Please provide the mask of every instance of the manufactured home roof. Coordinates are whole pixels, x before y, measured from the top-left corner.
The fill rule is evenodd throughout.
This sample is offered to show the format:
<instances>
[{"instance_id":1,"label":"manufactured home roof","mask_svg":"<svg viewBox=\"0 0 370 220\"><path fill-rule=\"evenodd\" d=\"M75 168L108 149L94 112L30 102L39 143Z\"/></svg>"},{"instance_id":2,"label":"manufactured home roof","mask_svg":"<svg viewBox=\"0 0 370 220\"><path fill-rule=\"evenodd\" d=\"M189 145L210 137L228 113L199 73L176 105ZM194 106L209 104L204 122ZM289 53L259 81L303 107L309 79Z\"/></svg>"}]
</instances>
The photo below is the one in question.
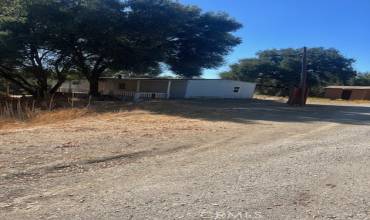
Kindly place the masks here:
<instances>
[{"instance_id":1,"label":"manufactured home roof","mask_svg":"<svg viewBox=\"0 0 370 220\"><path fill-rule=\"evenodd\" d=\"M126 78L110 77L101 77L101 79L112 79L129 80L224 80L237 81L239 80L223 79L199 79L183 78Z\"/></svg>"},{"instance_id":2,"label":"manufactured home roof","mask_svg":"<svg viewBox=\"0 0 370 220\"><path fill-rule=\"evenodd\" d=\"M354 90L370 90L370 86L329 86L324 89L339 89Z\"/></svg>"},{"instance_id":3,"label":"manufactured home roof","mask_svg":"<svg viewBox=\"0 0 370 220\"><path fill-rule=\"evenodd\" d=\"M109 77L102 77L99 79L106 80L147 80L149 81L172 80L172 81L177 80L181 81L182 80L191 80L208 81L213 81L217 80L222 81L235 81L247 83L253 83L254 85L254 82L250 82L237 80L227 79L199 79L181 78L127 78Z\"/></svg>"}]
</instances>

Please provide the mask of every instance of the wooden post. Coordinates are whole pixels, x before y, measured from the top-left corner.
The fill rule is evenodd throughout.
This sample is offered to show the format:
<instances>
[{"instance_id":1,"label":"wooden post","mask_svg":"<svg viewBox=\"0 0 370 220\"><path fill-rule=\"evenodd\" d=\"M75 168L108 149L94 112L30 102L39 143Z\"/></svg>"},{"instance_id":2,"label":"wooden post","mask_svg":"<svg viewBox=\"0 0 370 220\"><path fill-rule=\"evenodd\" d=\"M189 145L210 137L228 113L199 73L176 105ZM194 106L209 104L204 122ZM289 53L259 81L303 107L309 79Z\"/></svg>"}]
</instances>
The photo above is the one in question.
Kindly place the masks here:
<instances>
[{"instance_id":1,"label":"wooden post","mask_svg":"<svg viewBox=\"0 0 370 220\"><path fill-rule=\"evenodd\" d=\"M74 92L72 92L71 104L72 110L74 107Z\"/></svg>"},{"instance_id":2,"label":"wooden post","mask_svg":"<svg viewBox=\"0 0 370 220\"><path fill-rule=\"evenodd\" d=\"M140 92L141 82L140 80L137 80L136 92Z\"/></svg>"},{"instance_id":3,"label":"wooden post","mask_svg":"<svg viewBox=\"0 0 370 220\"><path fill-rule=\"evenodd\" d=\"M135 103L137 101L139 101L140 97L140 92L141 82L142 81L138 80L137 81L136 91L134 95L134 99Z\"/></svg>"},{"instance_id":4,"label":"wooden post","mask_svg":"<svg viewBox=\"0 0 370 220\"><path fill-rule=\"evenodd\" d=\"M165 98L170 99L171 86L172 82L170 79L168 82L167 91L167 95L166 93L167 97Z\"/></svg>"},{"instance_id":5,"label":"wooden post","mask_svg":"<svg viewBox=\"0 0 370 220\"><path fill-rule=\"evenodd\" d=\"M292 105L296 105L297 104L301 106L304 106L306 103L308 87L307 82L307 48L305 47L303 48L302 65L300 77L300 82L298 86L293 88L293 89L290 94L288 104Z\"/></svg>"},{"instance_id":6,"label":"wooden post","mask_svg":"<svg viewBox=\"0 0 370 220\"><path fill-rule=\"evenodd\" d=\"M72 87L72 80L69 80L68 88L68 92L71 93L73 92Z\"/></svg>"}]
</instances>

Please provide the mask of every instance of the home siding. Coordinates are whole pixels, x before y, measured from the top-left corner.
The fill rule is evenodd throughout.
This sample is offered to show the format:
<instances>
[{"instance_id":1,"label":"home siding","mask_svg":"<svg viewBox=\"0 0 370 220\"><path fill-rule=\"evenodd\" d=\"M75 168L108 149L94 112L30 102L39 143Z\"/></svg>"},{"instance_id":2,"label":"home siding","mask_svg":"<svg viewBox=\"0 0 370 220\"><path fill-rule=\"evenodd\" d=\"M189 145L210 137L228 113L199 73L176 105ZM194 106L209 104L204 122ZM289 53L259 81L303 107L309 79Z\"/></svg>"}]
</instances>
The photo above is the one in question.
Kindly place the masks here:
<instances>
[{"instance_id":1,"label":"home siding","mask_svg":"<svg viewBox=\"0 0 370 220\"><path fill-rule=\"evenodd\" d=\"M59 89L60 92L64 92L71 93L69 92L80 93L88 93L90 88L89 83L87 80L71 80L73 81L68 81L64 82L60 88Z\"/></svg>"},{"instance_id":2,"label":"home siding","mask_svg":"<svg viewBox=\"0 0 370 220\"><path fill-rule=\"evenodd\" d=\"M169 80L142 80L141 83L140 88L140 92L152 92L163 93L167 93L168 83Z\"/></svg>"},{"instance_id":3,"label":"home siding","mask_svg":"<svg viewBox=\"0 0 370 220\"><path fill-rule=\"evenodd\" d=\"M255 90L256 84L252 83L238 81L228 80L189 80L186 92L185 98L215 98L238 99L243 99L252 98ZM235 87L239 87L239 92L234 92Z\"/></svg>"},{"instance_id":4,"label":"home siding","mask_svg":"<svg viewBox=\"0 0 370 220\"><path fill-rule=\"evenodd\" d=\"M169 81L171 81L171 85L169 97L173 99L194 98L220 98L241 99L252 98L255 90L255 83L251 83L231 80L205 80L169 79L146 80L134 79L131 80L127 79L104 78L99 81L99 92L103 95L123 96L132 95L137 91L137 85L140 80L140 92L157 93L167 93ZM71 91L78 92L88 92L89 87L87 81L83 81L78 85L72 86L71 82L64 83L60 91L65 92ZM236 91L236 86L240 89Z\"/></svg>"},{"instance_id":5,"label":"home siding","mask_svg":"<svg viewBox=\"0 0 370 220\"><path fill-rule=\"evenodd\" d=\"M104 95L115 95L119 96L123 94L124 91L136 91L137 82L134 80L114 79L104 79L100 81L99 82L99 92ZM120 89L120 84L124 84L123 83L125 84L125 89Z\"/></svg>"},{"instance_id":6,"label":"home siding","mask_svg":"<svg viewBox=\"0 0 370 220\"><path fill-rule=\"evenodd\" d=\"M181 99L185 98L186 91L187 87L187 80L172 80L171 83L170 98L173 99Z\"/></svg>"}]
</instances>

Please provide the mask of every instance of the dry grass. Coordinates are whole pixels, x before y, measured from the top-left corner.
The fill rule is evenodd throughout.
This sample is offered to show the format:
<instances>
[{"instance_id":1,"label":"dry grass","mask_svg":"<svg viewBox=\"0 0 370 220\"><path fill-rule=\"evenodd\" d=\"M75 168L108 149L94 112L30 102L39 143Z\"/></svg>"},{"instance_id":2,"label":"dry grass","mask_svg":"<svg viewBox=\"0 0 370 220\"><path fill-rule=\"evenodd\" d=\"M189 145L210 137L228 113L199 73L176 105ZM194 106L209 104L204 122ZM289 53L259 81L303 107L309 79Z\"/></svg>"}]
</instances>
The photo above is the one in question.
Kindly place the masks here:
<instances>
[{"instance_id":1,"label":"dry grass","mask_svg":"<svg viewBox=\"0 0 370 220\"><path fill-rule=\"evenodd\" d=\"M46 106L31 99L20 98L4 97L0 97L0 129L13 128L26 127L38 125L47 124L57 123L61 121L66 121L81 117L88 114L89 110L83 107L75 108L71 108L70 106L64 107L55 107L60 105L59 101L55 101L52 99L48 102Z\"/></svg>"},{"instance_id":2,"label":"dry grass","mask_svg":"<svg viewBox=\"0 0 370 220\"><path fill-rule=\"evenodd\" d=\"M5 120L26 120L33 117L37 111L34 100L26 100L10 98L0 98L0 119Z\"/></svg>"},{"instance_id":3,"label":"dry grass","mask_svg":"<svg viewBox=\"0 0 370 220\"><path fill-rule=\"evenodd\" d=\"M41 111L37 113L35 113L32 117L25 120L20 120L16 118L0 118L0 129L5 129L29 127L41 125L57 123L71 120L92 114L94 113L85 108L83 109L73 109L69 108L71 109L63 109L51 111Z\"/></svg>"},{"instance_id":4,"label":"dry grass","mask_svg":"<svg viewBox=\"0 0 370 220\"><path fill-rule=\"evenodd\" d=\"M61 121L66 121L81 117L90 113L90 112L87 108L89 105L90 100L78 99L74 102L70 103L70 98L61 95L52 97L48 100L43 102L38 102L30 98L22 97L16 97L0 96L0 129L24 127L47 124L57 123Z\"/></svg>"},{"instance_id":5,"label":"dry grass","mask_svg":"<svg viewBox=\"0 0 370 220\"><path fill-rule=\"evenodd\" d=\"M28 127L66 122L83 117L93 117L94 119L111 120L118 120L118 118L122 118L122 120L127 120L126 115L135 115L135 120L140 121L140 116L145 115L144 121L150 121L145 113L145 112L158 113L163 113L167 115L177 115L178 110L181 110L181 115L186 114L190 116L194 116L199 112L209 112L209 115L213 115L217 116L217 110L203 109L206 107L198 106L195 110L193 105L187 105L180 102L148 102L137 104L129 104L121 102L113 102L97 102L88 108L84 107L74 108L69 107L59 108L56 110L50 110L29 112L23 114L28 114L28 116L23 118L11 117L0 117L0 129L8 129ZM339 100L333 100L322 98L310 98L308 100L308 104L324 104L338 105L369 104L369 101L365 101L361 100L357 101ZM260 95L256 95L255 98L262 100L271 100L281 102L286 102L288 98ZM132 111L136 112L134 114L130 113Z\"/></svg>"},{"instance_id":6,"label":"dry grass","mask_svg":"<svg viewBox=\"0 0 370 220\"><path fill-rule=\"evenodd\" d=\"M45 124L56 123L58 122L71 120L85 116L93 114L94 113L85 108L81 109L73 109L69 108L71 109L64 109L52 111L44 112L38 114L27 122L38 125L39 124Z\"/></svg>"},{"instance_id":7,"label":"dry grass","mask_svg":"<svg viewBox=\"0 0 370 220\"><path fill-rule=\"evenodd\" d=\"M180 104L176 102L148 102L137 104L133 104L121 102L96 102L88 108L84 107L74 108L61 108L49 111L50 110L39 111L31 117L21 121L19 118L0 118L0 130L3 129L26 128L36 126L52 124L57 124L62 122L66 122L84 117L90 117L94 119L106 121L115 121L124 120L126 123L130 116L135 116L135 121L145 122L152 121L153 125L158 116L152 112L160 112L175 114L180 109L186 112L191 113L196 111L192 107ZM173 117L168 116L170 121L174 120ZM151 112L149 115L148 112Z\"/></svg>"},{"instance_id":8,"label":"dry grass","mask_svg":"<svg viewBox=\"0 0 370 220\"><path fill-rule=\"evenodd\" d=\"M317 103L322 104L369 104L370 102L369 100L350 100L334 99L336 100L326 98L310 97L309 96L308 103L312 103L317 104Z\"/></svg>"}]
</instances>

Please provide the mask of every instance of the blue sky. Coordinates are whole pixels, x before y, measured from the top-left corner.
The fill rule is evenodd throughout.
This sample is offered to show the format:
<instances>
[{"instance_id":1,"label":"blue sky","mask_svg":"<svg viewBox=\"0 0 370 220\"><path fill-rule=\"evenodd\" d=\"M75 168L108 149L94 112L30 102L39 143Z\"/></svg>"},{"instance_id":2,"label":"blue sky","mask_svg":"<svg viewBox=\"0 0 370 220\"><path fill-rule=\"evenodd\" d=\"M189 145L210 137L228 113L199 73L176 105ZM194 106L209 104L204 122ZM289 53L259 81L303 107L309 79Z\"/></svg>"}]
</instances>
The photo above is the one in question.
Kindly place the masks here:
<instances>
[{"instance_id":1,"label":"blue sky","mask_svg":"<svg viewBox=\"0 0 370 220\"><path fill-rule=\"evenodd\" d=\"M228 69L228 64L236 62L241 58L252 57L260 50L275 48L285 48L290 47L299 48L305 46L312 47L317 46L337 48L346 56L357 60L355 68L360 71L370 71L370 0L180 0L181 3L188 4L197 5L205 11L222 11L226 12L244 25L242 29L235 34L239 36L243 39L243 43L234 50L234 52L227 57L227 65L215 70L206 70L203 77L208 78L217 78L219 72Z\"/></svg>"}]
</instances>

